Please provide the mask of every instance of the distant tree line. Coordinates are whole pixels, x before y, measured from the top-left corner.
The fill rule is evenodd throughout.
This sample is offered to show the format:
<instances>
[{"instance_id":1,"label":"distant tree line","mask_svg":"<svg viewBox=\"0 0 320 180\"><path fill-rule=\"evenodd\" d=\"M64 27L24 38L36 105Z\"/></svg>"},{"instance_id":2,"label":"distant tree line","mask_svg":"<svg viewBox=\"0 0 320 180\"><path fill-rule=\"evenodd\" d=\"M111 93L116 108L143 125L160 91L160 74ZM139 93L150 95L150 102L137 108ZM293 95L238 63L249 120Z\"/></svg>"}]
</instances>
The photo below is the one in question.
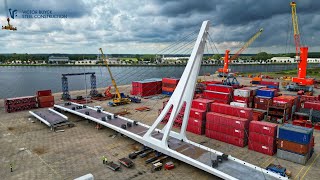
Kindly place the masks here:
<instances>
[{"instance_id":1,"label":"distant tree line","mask_svg":"<svg viewBox=\"0 0 320 180\"><path fill-rule=\"evenodd\" d=\"M26 61L32 61L41 60L48 61L49 57L49 56L53 55L54 56L65 56L69 57L70 60L77 60L88 59L90 60L97 59L97 55L93 54L55 54L18 54L15 53L11 54L0 54L0 62L13 61L17 60ZM134 58L138 60L139 61L148 61L152 63L153 63L158 59L162 58L162 56L161 55L149 54L127 54L123 55L119 54L112 54L107 56L121 59L122 58ZM294 57L295 53L273 54L269 54L265 52L261 52L259 53L251 56L246 55L242 56L240 55L239 59L265 60L270 59L273 57ZM212 56L206 55L205 54L203 58L204 60L213 59L219 59L224 55L216 54ZM309 58L319 58L320 56L320 52L310 52L308 55Z\"/></svg>"}]
</instances>

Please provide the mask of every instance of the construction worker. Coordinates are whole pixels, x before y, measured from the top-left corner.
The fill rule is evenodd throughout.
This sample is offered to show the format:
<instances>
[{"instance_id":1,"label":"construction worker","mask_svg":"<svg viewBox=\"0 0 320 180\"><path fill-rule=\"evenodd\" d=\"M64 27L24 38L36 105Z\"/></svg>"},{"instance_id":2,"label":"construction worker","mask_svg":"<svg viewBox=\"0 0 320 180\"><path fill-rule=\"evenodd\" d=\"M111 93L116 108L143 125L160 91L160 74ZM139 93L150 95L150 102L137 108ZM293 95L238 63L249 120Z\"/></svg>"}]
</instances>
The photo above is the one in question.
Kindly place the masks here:
<instances>
[{"instance_id":1,"label":"construction worker","mask_svg":"<svg viewBox=\"0 0 320 180\"><path fill-rule=\"evenodd\" d=\"M105 162L106 158L104 155L102 158L103 164L106 164L106 160Z\"/></svg>"},{"instance_id":2,"label":"construction worker","mask_svg":"<svg viewBox=\"0 0 320 180\"><path fill-rule=\"evenodd\" d=\"M97 123L96 122L96 127L94 127L98 130L102 129L102 128L101 124Z\"/></svg>"},{"instance_id":3,"label":"construction worker","mask_svg":"<svg viewBox=\"0 0 320 180\"><path fill-rule=\"evenodd\" d=\"M13 166L11 162L10 165L10 171L13 172Z\"/></svg>"}]
</instances>

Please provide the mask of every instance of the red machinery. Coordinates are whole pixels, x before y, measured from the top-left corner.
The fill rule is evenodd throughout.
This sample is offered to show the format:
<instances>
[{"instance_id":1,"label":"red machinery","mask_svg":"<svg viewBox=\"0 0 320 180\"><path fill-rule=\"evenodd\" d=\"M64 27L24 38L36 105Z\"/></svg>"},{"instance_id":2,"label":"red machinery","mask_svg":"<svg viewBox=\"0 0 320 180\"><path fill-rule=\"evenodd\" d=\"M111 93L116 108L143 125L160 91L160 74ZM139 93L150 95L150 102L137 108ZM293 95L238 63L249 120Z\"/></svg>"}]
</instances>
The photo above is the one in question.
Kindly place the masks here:
<instances>
[{"instance_id":1,"label":"red machinery","mask_svg":"<svg viewBox=\"0 0 320 180\"><path fill-rule=\"evenodd\" d=\"M307 63L308 51L308 47L300 47L300 59L298 63L298 77L294 77L292 78L292 82L297 83L299 85L304 86L309 85L313 85L314 83L314 79L308 78L306 78Z\"/></svg>"},{"instance_id":2,"label":"red machinery","mask_svg":"<svg viewBox=\"0 0 320 180\"><path fill-rule=\"evenodd\" d=\"M223 68L219 68L218 70L219 74L220 77L225 76L229 73L230 69L228 69L229 61L229 54L230 50L226 50L224 60L224 66Z\"/></svg>"},{"instance_id":3,"label":"red machinery","mask_svg":"<svg viewBox=\"0 0 320 180\"><path fill-rule=\"evenodd\" d=\"M298 63L298 77L294 77L292 78L292 82L296 84L291 84L287 86L287 90L296 91L302 90L307 91L313 91L313 87L311 85L315 84L314 83L314 79L306 78L307 66L308 51L308 47L301 47L300 40L300 35L298 25L298 19L296 11L296 4L295 2L291 2L290 4L292 8L292 21L294 34L294 38L296 50L296 59Z\"/></svg>"},{"instance_id":4,"label":"red machinery","mask_svg":"<svg viewBox=\"0 0 320 180\"><path fill-rule=\"evenodd\" d=\"M234 55L229 59L229 54L230 50L226 50L225 56L224 59L224 67L218 69L219 75L217 76L222 77L227 77L227 76L230 71L230 69L228 69L229 62L233 62L232 61L237 59L242 52L246 50L251 43L255 41L254 40L260 36L263 31L263 28L262 28L252 36Z\"/></svg>"}]
</instances>

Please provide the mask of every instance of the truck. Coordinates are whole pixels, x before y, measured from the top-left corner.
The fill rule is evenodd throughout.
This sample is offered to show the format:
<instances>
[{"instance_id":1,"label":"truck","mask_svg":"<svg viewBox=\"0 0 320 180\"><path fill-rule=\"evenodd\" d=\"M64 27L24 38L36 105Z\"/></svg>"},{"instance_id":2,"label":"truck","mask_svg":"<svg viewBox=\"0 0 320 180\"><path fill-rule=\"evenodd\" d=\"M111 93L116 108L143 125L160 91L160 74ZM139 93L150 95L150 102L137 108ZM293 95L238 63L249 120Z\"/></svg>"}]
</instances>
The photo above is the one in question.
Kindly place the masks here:
<instances>
[{"instance_id":1,"label":"truck","mask_svg":"<svg viewBox=\"0 0 320 180\"><path fill-rule=\"evenodd\" d=\"M152 171L151 169L152 172L159 171L162 169L163 164L160 162L158 162L152 165Z\"/></svg>"},{"instance_id":2,"label":"truck","mask_svg":"<svg viewBox=\"0 0 320 180\"><path fill-rule=\"evenodd\" d=\"M290 177L291 176L291 172L286 169L287 168L280 166L282 165L279 165L271 164L267 166L266 170L276 173L284 177L288 177L286 176Z\"/></svg>"}]
</instances>

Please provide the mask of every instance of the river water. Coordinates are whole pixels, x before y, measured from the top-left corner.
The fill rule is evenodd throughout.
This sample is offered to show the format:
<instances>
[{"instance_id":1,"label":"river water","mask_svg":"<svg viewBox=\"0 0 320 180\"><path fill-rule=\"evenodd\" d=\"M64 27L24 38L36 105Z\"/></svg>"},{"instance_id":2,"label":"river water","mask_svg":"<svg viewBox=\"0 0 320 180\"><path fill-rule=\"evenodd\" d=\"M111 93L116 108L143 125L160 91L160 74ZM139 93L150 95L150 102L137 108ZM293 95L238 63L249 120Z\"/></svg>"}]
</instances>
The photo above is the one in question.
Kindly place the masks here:
<instances>
[{"instance_id":1,"label":"river water","mask_svg":"<svg viewBox=\"0 0 320 180\"><path fill-rule=\"evenodd\" d=\"M95 67L63 66L54 66L50 67L42 66L2 66L0 69L0 98L4 98L21 96L34 95L37 90L51 89L54 92L62 92L61 78L61 74L66 73L74 73L95 72L97 79L97 87L105 87L111 85L110 77L107 73L107 69L105 67L101 67L93 66ZM141 80L149 78L177 77L181 77L181 76L185 67L183 66L113 66L111 70L118 85L129 84L133 81ZM231 65L230 67L232 71L241 72L272 72L284 70L294 69L298 66L295 64L277 64L272 65ZM90 76L86 76L76 76L68 77L69 85L69 90L78 90L85 89L86 85L90 89ZM220 66L201 66L200 75L207 73L214 73ZM319 67L319 64L309 64L309 67Z\"/></svg>"}]
</instances>

